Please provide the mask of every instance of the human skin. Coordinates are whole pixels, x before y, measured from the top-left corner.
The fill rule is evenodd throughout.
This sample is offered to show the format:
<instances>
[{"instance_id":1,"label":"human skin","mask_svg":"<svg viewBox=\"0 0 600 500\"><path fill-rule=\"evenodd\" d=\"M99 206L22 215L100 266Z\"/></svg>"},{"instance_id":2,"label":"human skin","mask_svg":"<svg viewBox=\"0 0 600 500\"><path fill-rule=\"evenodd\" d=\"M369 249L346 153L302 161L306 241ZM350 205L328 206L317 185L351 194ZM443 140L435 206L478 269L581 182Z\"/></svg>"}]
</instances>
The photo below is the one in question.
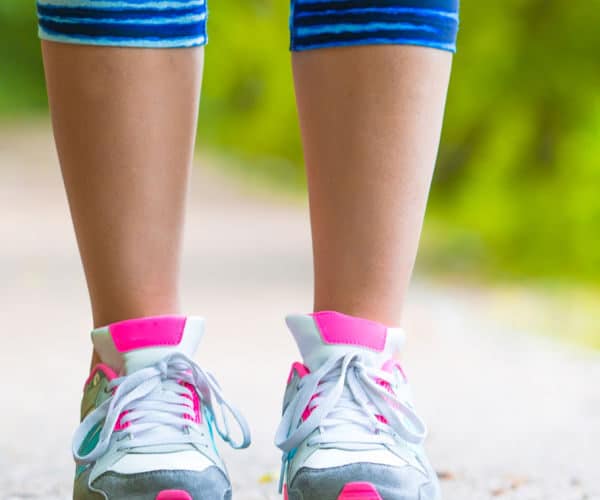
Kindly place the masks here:
<instances>
[{"instance_id":1,"label":"human skin","mask_svg":"<svg viewBox=\"0 0 600 500\"><path fill-rule=\"evenodd\" d=\"M72 45L43 41L43 52L55 137L75 229L89 289L95 327L128 318L179 312L179 272L185 205L193 150L202 72L203 49L137 49ZM314 309L338 311L394 325L401 323L401 311L414 264L431 178L436 158L452 58L449 52L406 45L377 45L293 52L292 59L308 181L313 241L315 282Z\"/></svg>"},{"instance_id":2,"label":"human skin","mask_svg":"<svg viewBox=\"0 0 600 500\"><path fill-rule=\"evenodd\" d=\"M402 308L415 261L431 179L437 154L452 59L451 53L422 47L403 45L380 45L335 48L293 53L292 57L297 100L308 180L314 256L314 310L334 310L392 325L400 324Z\"/></svg>"},{"instance_id":3,"label":"human skin","mask_svg":"<svg viewBox=\"0 0 600 500\"><path fill-rule=\"evenodd\" d=\"M92 306L94 326L98 327L123 319L179 312L179 283L184 215L194 146L203 62L203 48L159 49L100 47L43 41L42 45L49 100L57 149Z\"/></svg>"}]
</instances>

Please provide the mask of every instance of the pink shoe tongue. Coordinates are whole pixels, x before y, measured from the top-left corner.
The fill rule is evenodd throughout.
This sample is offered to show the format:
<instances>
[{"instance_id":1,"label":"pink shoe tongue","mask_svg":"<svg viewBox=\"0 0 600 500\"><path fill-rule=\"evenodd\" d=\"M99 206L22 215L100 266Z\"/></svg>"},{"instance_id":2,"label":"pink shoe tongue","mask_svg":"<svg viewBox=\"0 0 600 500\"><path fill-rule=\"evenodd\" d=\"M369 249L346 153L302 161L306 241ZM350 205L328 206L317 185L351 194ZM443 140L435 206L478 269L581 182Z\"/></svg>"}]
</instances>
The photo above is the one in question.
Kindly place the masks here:
<instances>
[{"instance_id":1,"label":"pink shoe tongue","mask_svg":"<svg viewBox=\"0 0 600 500\"><path fill-rule=\"evenodd\" d=\"M130 373L152 365L171 353L181 353L189 357L194 356L204 332L204 319L196 317L172 316L161 316L135 319L114 323L106 327L97 329L92 332L92 339L95 349L102 361L110 366L119 373Z\"/></svg>"},{"instance_id":2,"label":"pink shoe tongue","mask_svg":"<svg viewBox=\"0 0 600 500\"><path fill-rule=\"evenodd\" d=\"M306 366L312 371L316 369L332 356L341 356L351 351L360 353L368 364L380 367L396 353L401 348L403 341L402 329L396 328L389 328L376 322L331 311L324 311L307 315L291 315L286 318L286 322L295 339Z\"/></svg>"}]
</instances>

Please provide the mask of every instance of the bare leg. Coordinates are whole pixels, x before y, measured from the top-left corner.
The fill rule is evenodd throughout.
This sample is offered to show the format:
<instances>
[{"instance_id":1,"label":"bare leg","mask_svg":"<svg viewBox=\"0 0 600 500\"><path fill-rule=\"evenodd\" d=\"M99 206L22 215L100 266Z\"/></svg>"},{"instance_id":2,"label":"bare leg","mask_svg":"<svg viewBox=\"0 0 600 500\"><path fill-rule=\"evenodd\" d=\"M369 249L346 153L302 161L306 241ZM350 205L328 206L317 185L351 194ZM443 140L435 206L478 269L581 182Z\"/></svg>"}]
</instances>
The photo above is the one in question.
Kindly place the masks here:
<instances>
[{"instance_id":1,"label":"bare leg","mask_svg":"<svg viewBox=\"0 0 600 500\"><path fill-rule=\"evenodd\" d=\"M324 49L293 53L293 65L309 187L315 269L315 310L334 310L394 325L399 323L402 305L413 267L429 188L437 151L451 64L451 53L420 47L396 45Z\"/></svg>"},{"instance_id":2,"label":"bare leg","mask_svg":"<svg viewBox=\"0 0 600 500\"><path fill-rule=\"evenodd\" d=\"M65 184L91 299L95 327L128 318L179 312L178 290L180 255L185 203L195 135L203 57L203 48L175 49L148 49L82 46L43 41L43 52L55 136Z\"/></svg>"}]
</instances>

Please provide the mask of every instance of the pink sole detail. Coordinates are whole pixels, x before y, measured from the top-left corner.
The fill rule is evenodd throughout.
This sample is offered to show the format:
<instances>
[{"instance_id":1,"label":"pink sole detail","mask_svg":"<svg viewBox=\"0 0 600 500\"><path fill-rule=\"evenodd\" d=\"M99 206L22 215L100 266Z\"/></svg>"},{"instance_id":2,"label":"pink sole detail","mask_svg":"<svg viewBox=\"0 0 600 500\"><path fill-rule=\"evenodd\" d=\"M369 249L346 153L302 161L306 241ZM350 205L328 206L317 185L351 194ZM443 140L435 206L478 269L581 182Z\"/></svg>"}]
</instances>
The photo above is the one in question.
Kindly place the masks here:
<instances>
[{"instance_id":1,"label":"pink sole detail","mask_svg":"<svg viewBox=\"0 0 600 500\"><path fill-rule=\"evenodd\" d=\"M338 497L338 500L383 500L376 489L371 483L363 482L358 482L346 484Z\"/></svg>"},{"instance_id":2,"label":"pink sole detail","mask_svg":"<svg viewBox=\"0 0 600 500\"><path fill-rule=\"evenodd\" d=\"M347 483L338 497L338 500L383 500L372 483L363 482ZM283 488L283 499L288 500L288 489L286 483Z\"/></svg>"},{"instance_id":3,"label":"pink sole detail","mask_svg":"<svg viewBox=\"0 0 600 500\"><path fill-rule=\"evenodd\" d=\"M333 311L322 311L311 314L321 334L323 341L328 344L339 345L355 345L371 349L378 352L382 352L385 347L387 336L387 328L382 324L361 318L354 317Z\"/></svg>"},{"instance_id":4,"label":"pink sole detail","mask_svg":"<svg viewBox=\"0 0 600 500\"><path fill-rule=\"evenodd\" d=\"M121 354L132 350L150 347L171 346L176 346L181 342L186 321L186 317L182 316L159 316L157 317L148 317L122 321L109 325L110 334L114 342L116 348Z\"/></svg>"},{"instance_id":5,"label":"pink sole detail","mask_svg":"<svg viewBox=\"0 0 600 500\"><path fill-rule=\"evenodd\" d=\"M156 496L156 500L193 500L192 496L188 492L181 490L163 490Z\"/></svg>"}]
</instances>

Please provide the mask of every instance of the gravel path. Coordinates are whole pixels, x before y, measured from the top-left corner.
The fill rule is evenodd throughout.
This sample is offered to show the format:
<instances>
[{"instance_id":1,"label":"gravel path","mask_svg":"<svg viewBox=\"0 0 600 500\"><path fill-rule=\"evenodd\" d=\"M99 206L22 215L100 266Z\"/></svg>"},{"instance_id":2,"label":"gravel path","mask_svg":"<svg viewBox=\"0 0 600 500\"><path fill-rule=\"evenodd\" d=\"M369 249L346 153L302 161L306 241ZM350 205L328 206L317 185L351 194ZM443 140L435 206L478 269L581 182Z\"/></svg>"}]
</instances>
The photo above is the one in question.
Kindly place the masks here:
<instances>
[{"instance_id":1,"label":"gravel path","mask_svg":"<svg viewBox=\"0 0 600 500\"><path fill-rule=\"evenodd\" d=\"M504 322L490 319L492 308L496 319L499 305L477 290L435 285L417 279L407 311L408 346L404 358L417 395L417 404L430 425L429 452L441 475L446 500L600 500L600 356L510 329ZM26 133L12 130L0 133L0 309L2 332L0 444L0 499L68 499L72 470L69 452L70 435L77 422L78 400L88 361L89 310L84 283L48 130L42 127ZM253 427L254 445L245 452L226 452L239 500L275 499L279 454L271 443L286 374L295 352L291 338L285 332L282 317L285 312L306 311L310 305L311 275L307 216L304 207L270 201L229 184L215 174L198 169L194 177L185 256L184 294L186 310L208 318L208 333L198 360L218 375L227 394L244 409Z\"/></svg>"}]
</instances>

